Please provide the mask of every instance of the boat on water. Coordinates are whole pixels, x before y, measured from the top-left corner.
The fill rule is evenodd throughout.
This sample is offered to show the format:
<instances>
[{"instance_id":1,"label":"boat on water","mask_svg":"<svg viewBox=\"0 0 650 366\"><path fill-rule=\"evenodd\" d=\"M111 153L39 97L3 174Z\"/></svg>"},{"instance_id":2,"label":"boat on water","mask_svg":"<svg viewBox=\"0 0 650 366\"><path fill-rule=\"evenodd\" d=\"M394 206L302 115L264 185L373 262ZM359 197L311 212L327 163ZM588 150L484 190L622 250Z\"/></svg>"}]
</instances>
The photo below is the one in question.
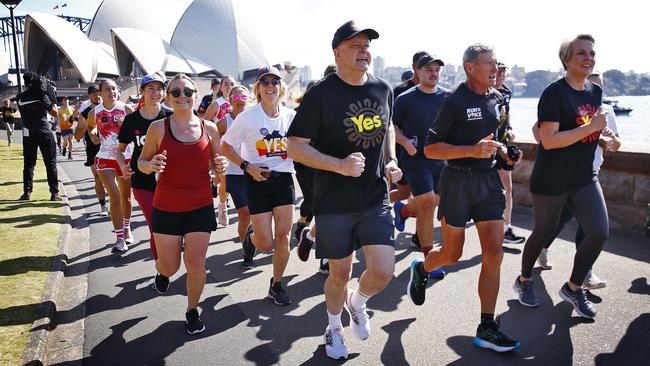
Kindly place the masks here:
<instances>
[{"instance_id":1,"label":"boat on water","mask_svg":"<svg viewBox=\"0 0 650 366\"><path fill-rule=\"evenodd\" d=\"M633 110L632 108L622 107L618 105L618 101L617 100L609 99L605 99L604 98L603 103L610 105L613 109L616 115L629 115Z\"/></svg>"}]
</instances>

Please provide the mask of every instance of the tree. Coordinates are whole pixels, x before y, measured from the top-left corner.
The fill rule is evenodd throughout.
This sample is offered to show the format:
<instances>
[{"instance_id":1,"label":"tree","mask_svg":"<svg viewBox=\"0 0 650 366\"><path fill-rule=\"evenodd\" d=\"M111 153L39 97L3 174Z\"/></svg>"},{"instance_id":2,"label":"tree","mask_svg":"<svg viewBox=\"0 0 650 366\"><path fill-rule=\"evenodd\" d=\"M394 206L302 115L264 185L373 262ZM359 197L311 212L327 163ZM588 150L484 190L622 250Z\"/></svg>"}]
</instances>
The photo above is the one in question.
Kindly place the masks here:
<instances>
[{"instance_id":1,"label":"tree","mask_svg":"<svg viewBox=\"0 0 650 366\"><path fill-rule=\"evenodd\" d=\"M555 81L559 77L558 73L544 70L536 70L526 74L526 82L527 86L525 91L522 95L522 97L533 97L537 98L540 97L543 91L551 82Z\"/></svg>"}]
</instances>

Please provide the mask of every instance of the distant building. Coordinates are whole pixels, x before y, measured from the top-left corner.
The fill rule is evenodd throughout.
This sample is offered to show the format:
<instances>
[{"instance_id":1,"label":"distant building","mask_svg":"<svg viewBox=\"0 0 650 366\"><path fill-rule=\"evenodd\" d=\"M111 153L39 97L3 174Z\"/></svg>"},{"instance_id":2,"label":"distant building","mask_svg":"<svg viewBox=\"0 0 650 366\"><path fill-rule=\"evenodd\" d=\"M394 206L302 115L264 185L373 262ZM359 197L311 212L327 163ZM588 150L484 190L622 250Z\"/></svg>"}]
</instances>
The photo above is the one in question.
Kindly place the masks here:
<instances>
[{"instance_id":1,"label":"distant building","mask_svg":"<svg viewBox=\"0 0 650 366\"><path fill-rule=\"evenodd\" d=\"M401 77L402 73L411 69L403 67L395 66L389 66L384 69L383 75L380 76L384 79L393 87L400 85L402 82Z\"/></svg>"},{"instance_id":2,"label":"distant building","mask_svg":"<svg viewBox=\"0 0 650 366\"><path fill-rule=\"evenodd\" d=\"M509 68L511 77L515 79L517 81L525 81L526 71L525 72L525 67L522 67L515 65Z\"/></svg>"},{"instance_id":3,"label":"distant building","mask_svg":"<svg viewBox=\"0 0 650 366\"><path fill-rule=\"evenodd\" d=\"M373 58L373 72L376 76L384 78L384 72L386 67L385 64L385 59L379 56Z\"/></svg>"},{"instance_id":4,"label":"distant building","mask_svg":"<svg viewBox=\"0 0 650 366\"><path fill-rule=\"evenodd\" d=\"M302 87L305 87L312 79L312 74L311 67L309 66L305 66L301 68L300 67L301 83L303 84Z\"/></svg>"}]
</instances>

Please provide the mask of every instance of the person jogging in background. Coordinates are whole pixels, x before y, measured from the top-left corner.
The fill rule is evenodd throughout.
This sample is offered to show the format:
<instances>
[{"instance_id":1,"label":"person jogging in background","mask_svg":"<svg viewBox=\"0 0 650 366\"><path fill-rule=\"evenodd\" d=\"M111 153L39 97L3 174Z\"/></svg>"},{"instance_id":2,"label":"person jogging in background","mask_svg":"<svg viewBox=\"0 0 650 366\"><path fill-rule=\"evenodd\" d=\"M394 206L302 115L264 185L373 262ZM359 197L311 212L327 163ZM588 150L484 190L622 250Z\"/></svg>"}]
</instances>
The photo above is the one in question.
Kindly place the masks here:
<instances>
[{"instance_id":1,"label":"person jogging in background","mask_svg":"<svg viewBox=\"0 0 650 366\"><path fill-rule=\"evenodd\" d=\"M72 160L73 139L74 129L73 117L74 109L70 106L68 97L62 97L61 105L59 109L58 117L58 121L60 129L62 142L61 152L62 156L68 155L68 160Z\"/></svg>"},{"instance_id":2,"label":"person jogging in background","mask_svg":"<svg viewBox=\"0 0 650 366\"><path fill-rule=\"evenodd\" d=\"M397 182L402 176L395 157L394 131L391 121L393 96L389 84L367 72L373 59L369 50L371 40L377 39L380 35L373 29L360 27L352 20L337 29L331 42L337 68L336 73L329 75L314 86L304 97L289 133L289 155L304 165L315 168L314 211L317 228L316 258L328 258L330 272L324 287L328 324L324 333L325 352L328 357L335 359L347 359L348 351L343 334L341 315L344 307L350 315L350 327L354 336L362 340L369 339L371 328L366 302L384 289L393 277L395 257L394 242L394 230L388 198L388 182ZM354 251L362 249L367 267L354 290L348 287L351 276Z\"/></svg>"},{"instance_id":3,"label":"person jogging in background","mask_svg":"<svg viewBox=\"0 0 650 366\"><path fill-rule=\"evenodd\" d=\"M12 139L14 128L15 121L14 119L14 115L17 111L15 107L11 106L11 103L9 99L5 99L1 110L2 116L2 120L4 124L7 136L8 146L11 146L13 139Z\"/></svg>"},{"instance_id":4,"label":"person jogging in background","mask_svg":"<svg viewBox=\"0 0 650 366\"><path fill-rule=\"evenodd\" d=\"M118 135L119 146L116 155L116 159L122 171L126 177L130 177L133 193L143 213L150 232L150 248L153 260L158 259L151 220L156 182L154 174L146 174L139 170L137 163L145 143L148 129L152 122L163 119L171 114L168 110L162 109L160 103L163 97L165 89L165 81L157 72L144 77L140 84L140 90L143 100L143 105L137 110L127 115ZM157 272L154 281L154 289L161 293L165 292L169 284L169 278ZM134 146L131 161L127 163L125 154L130 145Z\"/></svg>"}]
</instances>

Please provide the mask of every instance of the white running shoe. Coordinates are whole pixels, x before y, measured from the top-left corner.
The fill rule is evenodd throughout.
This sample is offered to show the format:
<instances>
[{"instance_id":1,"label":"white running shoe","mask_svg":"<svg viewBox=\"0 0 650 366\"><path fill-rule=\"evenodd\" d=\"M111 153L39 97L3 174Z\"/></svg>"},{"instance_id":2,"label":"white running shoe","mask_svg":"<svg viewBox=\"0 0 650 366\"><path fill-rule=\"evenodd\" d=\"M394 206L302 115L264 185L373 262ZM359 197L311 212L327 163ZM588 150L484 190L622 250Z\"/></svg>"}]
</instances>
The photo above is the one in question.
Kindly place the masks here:
<instances>
[{"instance_id":1,"label":"white running shoe","mask_svg":"<svg viewBox=\"0 0 650 366\"><path fill-rule=\"evenodd\" d=\"M352 332L355 337L361 340L365 340L369 337L370 329L369 315L365 309L358 311L354 309L351 305L351 298L354 292L354 291L348 288L348 294L345 302L344 307L350 316L350 328Z\"/></svg>"},{"instance_id":2,"label":"white running shoe","mask_svg":"<svg viewBox=\"0 0 650 366\"><path fill-rule=\"evenodd\" d=\"M218 206L218 211L217 215L218 223L222 226L228 226L228 224L227 207L225 203L219 203Z\"/></svg>"},{"instance_id":3,"label":"white running shoe","mask_svg":"<svg viewBox=\"0 0 650 366\"><path fill-rule=\"evenodd\" d=\"M547 248L543 248L538 257L537 261L541 268L546 270L550 270L553 266L549 259L548 253L548 249Z\"/></svg>"},{"instance_id":4,"label":"white running shoe","mask_svg":"<svg viewBox=\"0 0 650 366\"><path fill-rule=\"evenodd\" d=\"M132 232L130 228L129 229L125 228L124 231L124 240L126 244L133 244L134 242L134 238L132 234Z\"/></svg>"},{"instance_id":5,"label":"white running shoe","mask_svg":"<svg viewBox=\"0 0 650 366\"><path fill-rule=\"evenodd\" d=\"M117 239L112 249L112 253L123 253L127 251L128 249L128 247L124 240L124 239L119 238L121 239Z\"/></svg>"},{"instance_id":6,"label":"white running shoe","mask_svg":"<svg viewBox=\"0 0 650 366\"><path fill-rule=\"evenodd\" d=\"M600 289L606 287L606 281L603 280L591 272L590 272L585 279L582 284L583 288L590 290Z\"/></svg>"},{"instance_id":7,"label":"white running shoe","mask_svg":"<svg viewBox=\"0 0 650 366\"><path fill-rule=\"evenodd\" d=\"M109 216L109 213L107 205L101 205L101 208L99 214L101 216Z\"/></svg>"},{"instance_id":8,"label":"white running shoe","mask_svg":"<svg viewBox=\"0 0 650 366\"><path fill-rule=\"evenodd\" d=\"M348 358L348 353L344 338L342 333L342 329L338 327L333 330L330 330L329 326L328 326L324 335L325 341L325 348L327 356L333 359L339 360Z\"/></svg>"}]
</instances>

